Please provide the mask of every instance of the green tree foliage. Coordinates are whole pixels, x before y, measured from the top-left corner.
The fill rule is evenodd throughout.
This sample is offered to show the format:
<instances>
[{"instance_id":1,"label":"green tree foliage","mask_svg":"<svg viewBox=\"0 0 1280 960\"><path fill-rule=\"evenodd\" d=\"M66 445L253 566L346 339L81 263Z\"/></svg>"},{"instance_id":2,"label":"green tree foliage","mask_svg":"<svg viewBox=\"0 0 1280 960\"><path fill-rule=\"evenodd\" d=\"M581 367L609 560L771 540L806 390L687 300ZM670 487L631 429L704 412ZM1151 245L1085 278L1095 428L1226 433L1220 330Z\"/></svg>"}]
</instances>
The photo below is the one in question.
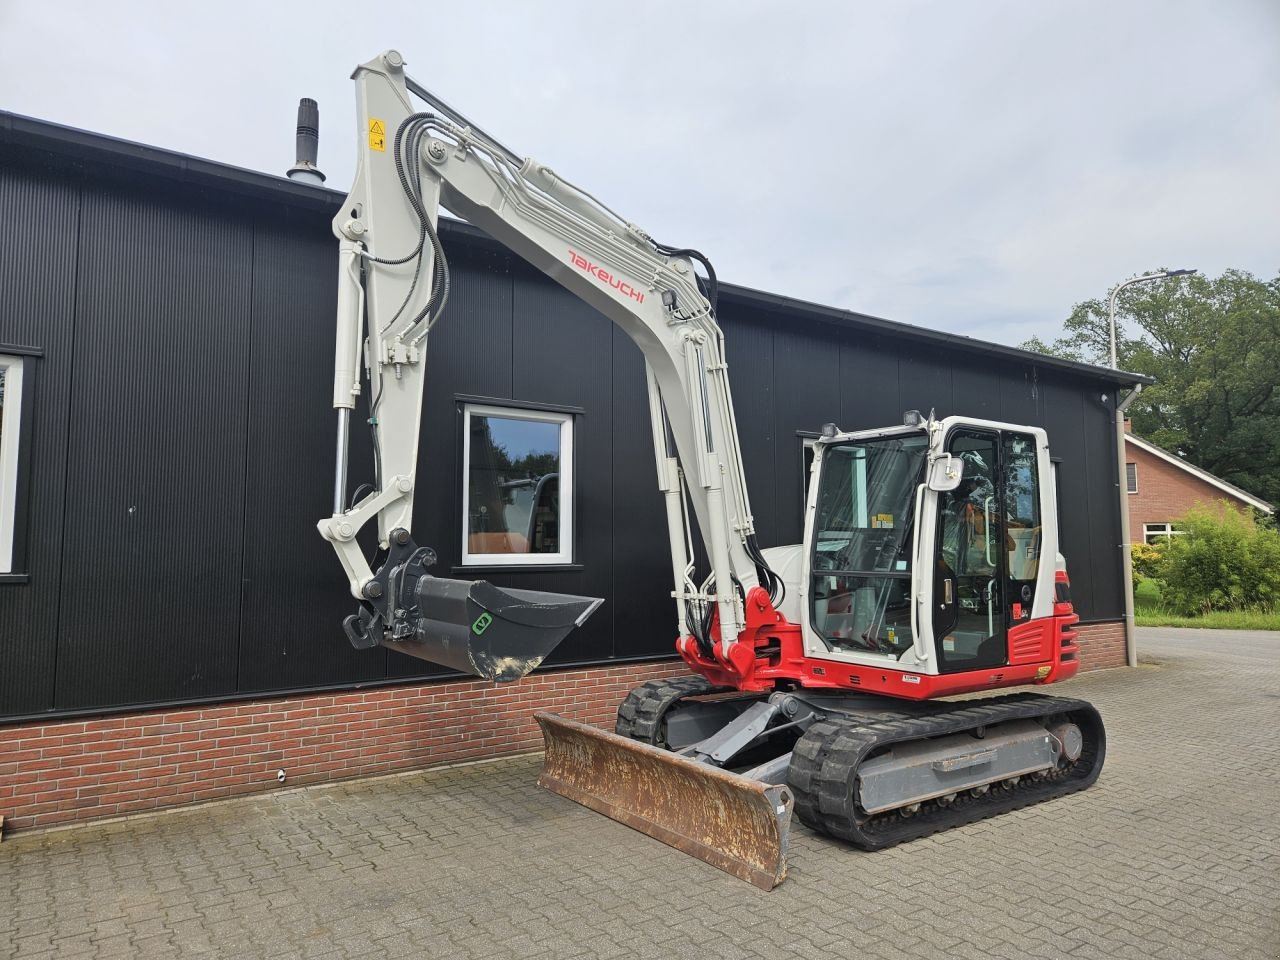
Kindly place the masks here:
<instances>
[{"instance_id":1,"label":"green tree foliage","mask_svg":"<svg viewBox=\"0 0 1280 960\"><path fill-rule=\"evenodd\" d=\"M1157 383L1146 388L1130 408L1135 433L1271 503L1280 502L1280 275L1265 282L1244 271L1229 270L1216 278L1196 276L1136 284L1121 291L1116 305L1119 367L1153 377ZM1049 345L1036 337L1023 344L1023 348L1085 362L1109 363L1108 297L1076 304L1064 325L1064 335Z\"/></svg>"},{"instance_id":2,"label":"green tree foliage","mask_svg":"<svg viewBox=\"0 0 1280 960\"><path fill-rule=\"evenodd\" d=\"M1173 537L1157 551L1164 556L1155 566L1162 579L1161 600L1177 613L1190 616L1216 611L1253 609L1274 610L1280 598L1280 533L1271 527L1255 524L1250 517L1223 504L1220 510L1198 506L1178 520L1177 527L1185 533Z\"/></svg>"}]
</instances>

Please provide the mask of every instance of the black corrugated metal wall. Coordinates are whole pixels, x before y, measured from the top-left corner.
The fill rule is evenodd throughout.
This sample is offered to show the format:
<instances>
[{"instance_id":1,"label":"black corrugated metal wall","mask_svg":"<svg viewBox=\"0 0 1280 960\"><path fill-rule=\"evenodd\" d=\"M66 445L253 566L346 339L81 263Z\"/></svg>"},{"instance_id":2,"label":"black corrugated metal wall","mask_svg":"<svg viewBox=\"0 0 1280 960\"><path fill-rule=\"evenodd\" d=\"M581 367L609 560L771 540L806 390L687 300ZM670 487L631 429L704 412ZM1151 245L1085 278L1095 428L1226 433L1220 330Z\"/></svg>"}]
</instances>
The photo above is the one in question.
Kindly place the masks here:
<instances>
[{"instance_id":1,"label":"black corrugated metal wall","mask_svg":"<svg viewBox=\"0 0 1280 960\"><path fill-rule=\"evenodd\" d=\"M325 211L265 203L124 174L93 173L0 152L0 215L15 231L0 267L0 342L42 349L30 366L32 429L22 442L30 479L27 556L14 558L27 583L0 583L0 718L236 696L423 676L422 662L380 650L360 653L348 647L338 625L352 606L340 567L314 526L330 510L333 422L330 401L336 255ZM663 512L654 476L641 355L629 341L592 310L495 245L446 229L455 281L447 315L432 334L415 534L438 549L443 573L458 563L460 548L460 395L576 407L576 542L573 568L494 573L497 583L606 597L606 606L556 651L553 664L669 655L674 632ZM1072 567L1078 609L1087 621L1121 616L1114 460L1109 408L1096 381L1003 358L948 354L936 346L748 305L726 295L721 308L753 504L762 544L798 542L801 535L801 439L833 418L845 429L892 424L910 407L1044 425L1061 465L1064 550ZM356 430L351 485L371 477L368 437Z\"/></svg>"}]
</instances>

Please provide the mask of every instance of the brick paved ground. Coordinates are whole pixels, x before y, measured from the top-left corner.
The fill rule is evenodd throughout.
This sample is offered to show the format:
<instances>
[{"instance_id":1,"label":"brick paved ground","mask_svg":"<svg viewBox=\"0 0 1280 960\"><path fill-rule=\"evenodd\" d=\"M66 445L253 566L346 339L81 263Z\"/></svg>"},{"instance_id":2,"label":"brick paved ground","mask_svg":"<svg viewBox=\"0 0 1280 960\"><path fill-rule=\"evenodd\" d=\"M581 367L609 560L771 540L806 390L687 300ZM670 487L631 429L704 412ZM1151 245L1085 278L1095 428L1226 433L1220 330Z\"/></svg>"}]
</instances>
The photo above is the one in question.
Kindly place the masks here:
<instances>
[{"instance_id":1,"label":"brick paved ground","mask_svg":"<svg viewBox=\"0 0 1280 960\"><path fill-rule=\"evenodd\" d=\"M193 956L300 957L653 957L1079 958L1260 958L1280 954L1280 636L1144 630L1144 667L1085 676L1060 689L1097 702L1110 728L1111 752L1100 782L1086 793L876 854L860 853L796 828L789 881L769 895L534 786L539 761L528 758L292 792L45 834L21 834L0 844L0 956L22 958Z\"/></svg>"}]
</instances>

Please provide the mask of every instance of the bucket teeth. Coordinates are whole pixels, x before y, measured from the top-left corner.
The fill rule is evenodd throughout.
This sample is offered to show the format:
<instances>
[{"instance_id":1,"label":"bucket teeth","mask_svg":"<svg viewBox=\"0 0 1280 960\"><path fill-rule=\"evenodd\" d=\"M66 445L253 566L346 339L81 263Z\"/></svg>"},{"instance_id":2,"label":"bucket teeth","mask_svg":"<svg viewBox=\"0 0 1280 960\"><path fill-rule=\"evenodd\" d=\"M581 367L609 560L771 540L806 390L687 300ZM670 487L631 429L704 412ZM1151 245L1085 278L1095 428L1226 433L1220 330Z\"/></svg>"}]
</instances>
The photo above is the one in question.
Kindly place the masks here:
<instances>
[{"instance_id":1,"label":"bucket teeth","mask_svg":"<svg viewBox=\"0 0 1280 960\"><path fill-rule=\"evenodd\" d=\"M536 713L547 751L538 784L768 891L785 879L788 833L792 810L792 795L786 786L767 784L547 712Z\"/></svg>"}]
</instances>

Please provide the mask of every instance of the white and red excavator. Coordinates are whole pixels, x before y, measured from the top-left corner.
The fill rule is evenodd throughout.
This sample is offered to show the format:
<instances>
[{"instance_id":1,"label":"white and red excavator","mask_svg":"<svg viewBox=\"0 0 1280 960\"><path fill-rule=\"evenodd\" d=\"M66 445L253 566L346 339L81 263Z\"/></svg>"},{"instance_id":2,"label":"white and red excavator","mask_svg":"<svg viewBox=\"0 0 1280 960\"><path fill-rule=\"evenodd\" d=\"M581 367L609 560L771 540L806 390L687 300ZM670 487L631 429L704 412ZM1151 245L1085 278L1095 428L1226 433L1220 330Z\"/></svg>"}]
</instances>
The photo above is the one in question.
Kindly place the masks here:
<instances>
[{"instance_id":1,"label":"white and red excavator","mask_svg":"<svg viewBox=\"0 0 1280 960\"><path fill-rule=\"evenodd\" d=\"M435 227L441 206L484 230L584 301L632 338L644 356L658 485L665 499L678 653L692 675L643 685L623 700L613 734L550 714L538 714L547 749L541 784L768 890L784 878L791 811L809 828L873 850L1085 788L1098 777L1106 747L1098 711L1083 701L1023 692L954 702L941 697L1068 679L1078 671L1075 616L1058 543L1055 489L1046 434L1039 428L909 411L900 425L849 434L828 423L815 443L802 545L761 547L754 531L710 263L696 250L664 245L540 163L520 157L406 75L401 55L390 50L356 69L359 156L355 184L332 225L341 245L334 400L339 416L334 514L318 524L339 555L360 608L344 625L356 647L383 646L500 682L524 676L601 601L432 577L433 551L410 537L428 337L448 298L450 273ZM373 492L347 506L346 455L350 414L367 384L377 466ZM379 550L371 565L355 538L376 517ZM701 536L710 570L697 570L694 536Z\"/></svg>"}]
</instances>

